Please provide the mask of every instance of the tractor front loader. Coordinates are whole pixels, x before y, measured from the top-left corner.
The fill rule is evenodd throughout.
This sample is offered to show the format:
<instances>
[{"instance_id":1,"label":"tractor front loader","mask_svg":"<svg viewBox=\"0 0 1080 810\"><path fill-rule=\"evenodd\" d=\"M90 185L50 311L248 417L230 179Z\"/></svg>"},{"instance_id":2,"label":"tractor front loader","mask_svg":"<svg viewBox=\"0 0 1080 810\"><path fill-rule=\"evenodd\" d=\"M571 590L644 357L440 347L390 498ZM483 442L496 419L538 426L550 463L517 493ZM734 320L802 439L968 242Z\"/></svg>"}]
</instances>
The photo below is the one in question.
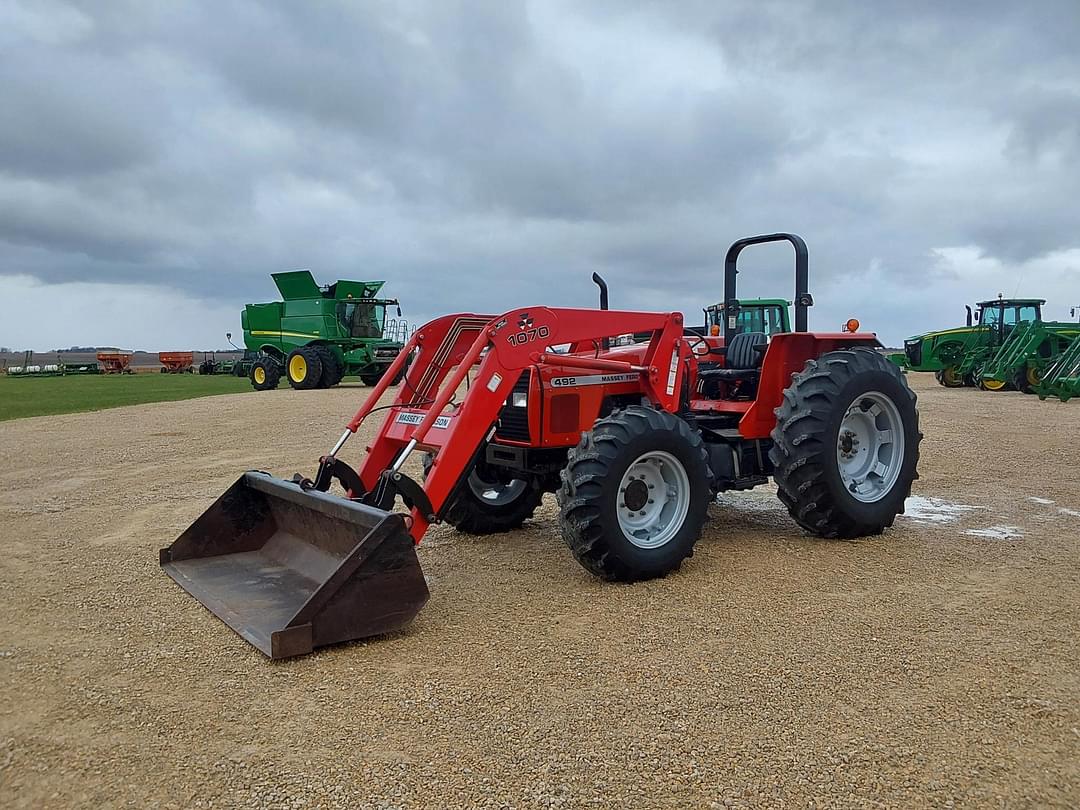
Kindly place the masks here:
<instances>
[{"instance_id":1,"label":"tractor front loader","mask_svg":"<svg viewBox=\"0 0 1080 810\"><path fill-rule=\"evenodd\" d=\"M746 245L787 240L796 250L795 331L772 335L738 330L736 318L726 319L724 336L701 335L684 327L682 314L528 307L496 316L460 314L441 317L417 330L310 478L278 479L265 473L247 472L160 557L163 567L179 584L260 650L274 658L306 653L318 646L397 630L408 624L429 597L414 549L430 524L443 520L466 532L485 534L516 529L531 516L545 492L556 492L564 541L585 569L605 580L634 581L667 575L691 555L716 492L748 489L775 479L781 500L799 526L820 537L849 538L882 533L902 510L916 472L920 435L915 399L898 368L881 354L872 333L808 333L808 263L805 243L792 234L770 234L732 244L725 263L725 301L736 303L737 257ZM347 441L375 410L386 413L356 470L339 457ZM424 477L414 481L402 471L412 454L422 454ZM406 373L391 406L376 406L401 371ZM647 335L631 345L614 345L606 339L621 335Z\"/></svg>"}]
</instances>

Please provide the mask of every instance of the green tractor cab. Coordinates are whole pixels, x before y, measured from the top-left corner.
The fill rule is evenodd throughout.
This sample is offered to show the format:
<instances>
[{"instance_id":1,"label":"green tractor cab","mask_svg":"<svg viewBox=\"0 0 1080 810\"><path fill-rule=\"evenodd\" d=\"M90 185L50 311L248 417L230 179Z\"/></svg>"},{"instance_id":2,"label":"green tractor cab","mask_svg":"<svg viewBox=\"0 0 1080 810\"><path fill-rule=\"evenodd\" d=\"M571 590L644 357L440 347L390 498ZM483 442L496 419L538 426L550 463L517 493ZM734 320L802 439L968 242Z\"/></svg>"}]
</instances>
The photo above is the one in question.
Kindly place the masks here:
<instances>
[{"instance_id":1,"label":"green tractor cab","mask_svg":"<svg viewBox=\"0 0 1080 810\"><path fill-rule=\"evenodd\" d=\"M1019 324L1041 321L1044 299L1008 299L1001 296L995 299L978 302L974 311L967 305L966 326L930 332L908 338L904 341L904 366L910 370L934 372L939 383L947 387L956 387L981 385L983 369ZM993 391L1003 388L1005 383L992 380L985 386Z\"/></svg>"},{"instance_id":2,"label":"green tractor cab","mask_svg":"<svg viewBox=\"0 0 1080 810\"><path fill-rule=\"evenodd\" d=\"M782 299L740 299L734 305L719 303L705 308L706 332L721 334L725 329L725 316L734 317L731 330L733 334L748 332L762 332L770 337L775 334L791 332L790 302Z\"/></svg>"},{"instance_id":3,"label":"green tractor cab","mask_svg":"<svg viewBox=\"0 0 1080 810\"><path fill-rule=\"evenodd\" d=\"M367 385L376 385L403 347L403 343L386 335L397 323L387 321L386 308L393 305L401 316L398 300L376 298L385 282L340 280L320 288L308 270L271 274L283 300L275 302L246 305L241 317L245 347L259 354L250 366L249 377L256 391L276 388L282 376L296 389L326 388L337 384L346 376L357 375Z\"/></svg>"}]
</instances>

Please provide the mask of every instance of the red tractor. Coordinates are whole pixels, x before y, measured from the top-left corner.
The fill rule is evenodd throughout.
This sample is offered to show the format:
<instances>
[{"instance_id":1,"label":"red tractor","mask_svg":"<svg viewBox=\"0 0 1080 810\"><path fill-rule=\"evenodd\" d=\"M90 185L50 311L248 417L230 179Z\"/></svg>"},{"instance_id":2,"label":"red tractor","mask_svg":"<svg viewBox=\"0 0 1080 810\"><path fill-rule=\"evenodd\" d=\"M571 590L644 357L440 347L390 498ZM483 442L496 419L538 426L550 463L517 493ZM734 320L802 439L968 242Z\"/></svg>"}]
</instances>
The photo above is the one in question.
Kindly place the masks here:
<instances>
[{"instance_id":1,"label":"red tractor","mask_svg":"<svg viewBox=\"0 0 1080 810\"><path fill-rule=\"evenodd\" d=\"M313 478L278 479L249 471L160 557L169 575L263 652L275 658L310 652L313 647L400 629L420 610L429 595L414 549L431 523L444 521L467 533L484 534L515 529L531 516L546 492L556 492L565 544L588 571L607 580L632 581L664 576L690 557L716 493L776 482L779 497L799 526L822 538L851 538L882 533L902 511L916 473L920 438L916 400L899 369L882 355L873 333L808 333L808 258L804 241L791 233L740 239L725 258L725 335L715 337L684 326L682 314L528 307L496 316L461 314L441 317L419 329L354 417ZM737 257L748 244L791 242L796 257L795 332L778 334L737 332ZM385 409L383 424L356 471L337 456L347 440L370 414ZM391 406L376 405L411 356L412 362ZM423 481L413 480L401 470L412 454L423 453ZM611 347L612 336L638 335L637 343ZM329 494L333 480L340 482L342 495Z\"/></svg>"}]
</instances>

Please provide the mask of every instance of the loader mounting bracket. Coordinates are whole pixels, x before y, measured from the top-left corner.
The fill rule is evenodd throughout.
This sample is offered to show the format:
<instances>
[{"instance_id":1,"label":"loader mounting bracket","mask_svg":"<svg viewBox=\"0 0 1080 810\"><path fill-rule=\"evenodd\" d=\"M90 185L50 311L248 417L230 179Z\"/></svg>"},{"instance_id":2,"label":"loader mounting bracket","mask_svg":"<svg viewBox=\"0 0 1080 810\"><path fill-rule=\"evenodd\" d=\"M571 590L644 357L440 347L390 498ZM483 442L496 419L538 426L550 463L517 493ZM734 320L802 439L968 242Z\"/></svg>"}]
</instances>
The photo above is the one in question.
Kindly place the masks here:
<instances>
[{"instance_id":1,"label":"loader mounting bracket","mask_svg":"<svg viewBox=\"0 0 1080 810\"><path fill-rule=\"evenodd\" d=\"M320 457L319 466L314 480L303 477L298 472L292 480L305 490L312 489L327 493L332 482L336 478L349 495L350 498L359 497L364 494L364 488L359 474L350 466L332 455Z\"/></svg>"},{"instance_id":2,"label":"loader mounting bracket","mask_svg":"<svg viewBox=\"0 0 1080 810\"><path fill-rule=\"evenodd\" d=\"M401 472L392 470L385 470L380 475L378 483L373 491L364 495L361 501L375 507L389 511L392 507L395 495L400 494L406 506L418 509L426 521L434 522L438 519L429 497L423 487Z\"/></svg>"}]
</instances>

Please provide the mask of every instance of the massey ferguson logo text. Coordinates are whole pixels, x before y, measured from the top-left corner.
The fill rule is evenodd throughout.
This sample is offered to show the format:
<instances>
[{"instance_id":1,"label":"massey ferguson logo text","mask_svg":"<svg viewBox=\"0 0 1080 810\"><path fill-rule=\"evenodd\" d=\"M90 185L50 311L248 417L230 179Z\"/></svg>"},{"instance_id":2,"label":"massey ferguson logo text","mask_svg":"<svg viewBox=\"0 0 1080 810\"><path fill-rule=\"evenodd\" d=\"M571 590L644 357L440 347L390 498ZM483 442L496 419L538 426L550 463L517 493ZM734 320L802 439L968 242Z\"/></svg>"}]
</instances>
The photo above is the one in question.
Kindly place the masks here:
<instances>
[{"instance_id":1,"label":"massey ferguson logo text","mask_svg":"<svg viewBox=\"0 0 1080 810\"><path fill-rule=\"evenodd\" d=\"M547 339L550 335L550 329L547 325L534 326L534 320L528 312L522 312L519 316L517 323L519 332L507 335L507 340L510 345L515 346L523 345L539 339Z\"/></svg>"},{"instance_id":2,"label":"massey ferguson logo text","mask_svg":"<svg viewBox=\"0 0 1080 810\"><path fill-rule=\"evenodd\" d=\"M412 412L402 412L397 415L396 422L400 424L418 425L424 420L424 415ZM441 415L434 420L433 427L437 429L444 429L448 427L450 423L450 416Z\"/></svg>"}]
</instances>

